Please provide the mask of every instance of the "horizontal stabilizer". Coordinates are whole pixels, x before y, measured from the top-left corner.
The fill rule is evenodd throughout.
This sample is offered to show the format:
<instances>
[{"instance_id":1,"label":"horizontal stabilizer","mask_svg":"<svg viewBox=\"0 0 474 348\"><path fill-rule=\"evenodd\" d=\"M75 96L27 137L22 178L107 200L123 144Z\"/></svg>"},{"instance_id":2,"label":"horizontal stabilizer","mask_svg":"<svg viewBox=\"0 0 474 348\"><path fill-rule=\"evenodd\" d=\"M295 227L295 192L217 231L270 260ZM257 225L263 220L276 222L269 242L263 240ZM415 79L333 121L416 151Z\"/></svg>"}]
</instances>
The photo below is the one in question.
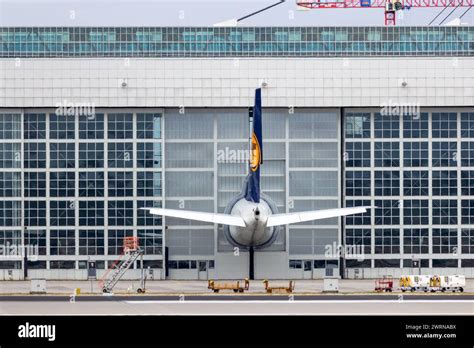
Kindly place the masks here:
<instances>
[{"instance_id":1,"label":"horizontal stabilizer","mask_svg":"<svg viewBox=\"0 0 474 348\"><path fill-rule=\"evenodd\" d=\"M267 227L283 225L323 219L336 217L349 215L362 213L366 213L369 208L375 208L371 206L363 206L359 207L343 208L336 209L332 209L313 211L300 212L284 214L277 214L269 216L267 222Z\"/></svg>"},{"instance_id":2,"label":"horizontal stabilizer","mask_svg":"<svg viewBox=\"0 0 474 348\"><path fill-rule=\"evenodd\" d=\"M200 212L185 210L166 209L160 208L141 208L148 211L152 214L172 217L191 220L220 224L234 226L245 227L245 223L242 217L233 215L212 213Z\"/></svg>"}]
</instances>

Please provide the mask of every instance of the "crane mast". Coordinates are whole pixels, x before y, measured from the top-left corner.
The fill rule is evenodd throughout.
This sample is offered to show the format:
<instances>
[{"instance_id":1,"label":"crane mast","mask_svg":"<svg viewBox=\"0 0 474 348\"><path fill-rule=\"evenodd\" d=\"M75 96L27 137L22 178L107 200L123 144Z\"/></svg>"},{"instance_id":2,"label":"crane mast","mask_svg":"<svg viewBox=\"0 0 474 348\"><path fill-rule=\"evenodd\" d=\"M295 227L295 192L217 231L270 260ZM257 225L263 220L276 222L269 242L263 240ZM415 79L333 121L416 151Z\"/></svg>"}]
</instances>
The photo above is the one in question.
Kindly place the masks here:
<instances>
[{"instance_id":1,"label":"crane mast","mask_svg":"<svg viewBox=\"0 0 474 348\"><path fill-rule=\"evenodd\" d=\"M412 8L449 7L470 7L474 6L474 0L296 0L297 7L298 6L309 9L323 9L328 8L332 9L343 8L383 8L385 15L385 25L396 25L396 11L407 10Z\"/></svg>"}]
</instances>

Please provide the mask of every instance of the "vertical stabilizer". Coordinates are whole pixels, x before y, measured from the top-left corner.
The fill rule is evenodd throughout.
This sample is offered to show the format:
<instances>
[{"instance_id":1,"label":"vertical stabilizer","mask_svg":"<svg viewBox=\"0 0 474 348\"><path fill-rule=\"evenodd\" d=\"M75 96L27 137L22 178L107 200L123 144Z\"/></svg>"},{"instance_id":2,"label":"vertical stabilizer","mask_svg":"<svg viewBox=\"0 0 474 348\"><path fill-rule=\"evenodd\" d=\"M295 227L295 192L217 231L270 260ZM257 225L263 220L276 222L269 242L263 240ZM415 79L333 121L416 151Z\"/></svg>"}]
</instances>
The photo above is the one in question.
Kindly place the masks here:
<instances>
[{"instance_id":1,"label":"vertical stabilizer","mask_svg":"<svg viewBox=\"0 0 474 348\"><path fill-rule=\"evenodd\" d=\"M245 200L256 203L260 203L260 167L263 161L262 136L262 117L261 94L261 90L260 88L255 91L255 103L253 111L253 128L251 138L251 148L249 168L249 173L246 182L246 189Z\"/></svg>"}]
</instances>

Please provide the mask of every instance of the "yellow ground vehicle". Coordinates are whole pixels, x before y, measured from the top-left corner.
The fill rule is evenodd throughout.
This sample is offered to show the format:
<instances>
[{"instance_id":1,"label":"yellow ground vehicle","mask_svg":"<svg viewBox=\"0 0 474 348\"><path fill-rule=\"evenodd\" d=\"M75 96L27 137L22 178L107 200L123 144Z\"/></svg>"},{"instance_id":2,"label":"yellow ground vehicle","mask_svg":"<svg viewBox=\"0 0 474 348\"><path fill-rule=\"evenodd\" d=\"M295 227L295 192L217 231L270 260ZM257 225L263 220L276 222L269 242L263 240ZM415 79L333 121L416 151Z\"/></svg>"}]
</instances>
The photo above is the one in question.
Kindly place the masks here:
<instances>
[{"instance_id":1,"label":"yellow ground vehicle","mask_svg":"<svg viewBox=\"0 0 474 348\"><path fill-rule=\"evenodd\" d=\"M427 292L430 286L430 278L432 278L428 275L405 275L400 277L399 285L402 292L409 291L413 292L415 291L419 291L421 290Z\"/></svg>"},{"instance_id":2,"label":"yellow ground vehicle","mask_svg":"<svg viewBox=\"0 0 474 348\"><path fill-rule=\"evenodd\" d=\"M465 276L461 275L441 276L435 275L430 278L430 291L433 292L439 291L443 292L448 291L457 292L455 291L464 292L465 283Z\"/></svg>"},{"instance_id":3,"label":"yellow ground vehicle","mask_svg":"<svg viewBox=\"0 0 474 348\"><path fill-rule=\"evenodd\" d=\"M243 293L244 291L249 289L249 280L250 279L246 278L242 281L230 282L216 282L213 280L209 280L208 283L208 289L210 289L214 292L217 293L221 290L231 290L237 293L238 292Z\"/></svg>"},{"instance_id":4,"label":"yellow ground vehicle","mask_svg":"<svg viewBox=\"0 0 474 348\"><path fill-rule=\"evenodd\" d=\"M270 286L268 280L265 279L263 282L267 293L292 293L294 289L295 285L295 282L293 281L289 281L289 283L288 287L283 286L273 287Z\"/></svg>"},{"instance_id":5,"label":"yellow ground vehicle","mask_svg":"<svg viewBox=\"0 0 474 348\"><path fill-rule=\"evenodd\" d=\"M443 292L448 291L457 292L455 291L464 292L465 283L465 276L461 275L451 275L447 276L431 275L401 275L399 282L401 292L410 291L415 292L413 291L435 292L439 291Z\"/></svg>"}]
</instances>

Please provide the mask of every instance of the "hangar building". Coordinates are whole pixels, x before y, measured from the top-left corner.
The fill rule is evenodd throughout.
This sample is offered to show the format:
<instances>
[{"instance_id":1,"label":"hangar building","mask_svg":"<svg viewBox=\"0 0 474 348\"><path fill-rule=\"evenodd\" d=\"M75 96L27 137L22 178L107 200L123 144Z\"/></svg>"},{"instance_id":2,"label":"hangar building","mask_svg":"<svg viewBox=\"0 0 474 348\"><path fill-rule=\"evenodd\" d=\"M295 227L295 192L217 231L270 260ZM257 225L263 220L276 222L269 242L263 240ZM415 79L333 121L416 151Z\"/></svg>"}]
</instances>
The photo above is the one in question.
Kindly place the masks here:
<instances>
[{"instance_id":1,"label":"hangar building","mask_svg":"<svg viewBox=\"0 0 474 348\"><path fill-rule=\"evenodd\" d=\"M151 216L138 208L156 206L222 213L232 197L239 193L247 170L246 154L249 132L248 107L253 104L254 89L263 85L264 148L262 190L274 199L281 213L360 205L378 206L370 214L292 225L283 229L272 247L255 252L256 278L322 278L325 268L337 268L341 276L348 278L419 272L474 276L474 118L474 27L453 27L22 27L0 27L0 246L0 279L23 279L26 262L29 277L56 279L86 279L89 262L95 262L100 274L119 257L123 236L138 236L144 251L145 266L153 269L154 279L242 278L248 275L248 252L234 249L224 238L220 226ZM39 255L25 260L10 253L15 245L35 246Z\"/></svg>"}]
</instances>

